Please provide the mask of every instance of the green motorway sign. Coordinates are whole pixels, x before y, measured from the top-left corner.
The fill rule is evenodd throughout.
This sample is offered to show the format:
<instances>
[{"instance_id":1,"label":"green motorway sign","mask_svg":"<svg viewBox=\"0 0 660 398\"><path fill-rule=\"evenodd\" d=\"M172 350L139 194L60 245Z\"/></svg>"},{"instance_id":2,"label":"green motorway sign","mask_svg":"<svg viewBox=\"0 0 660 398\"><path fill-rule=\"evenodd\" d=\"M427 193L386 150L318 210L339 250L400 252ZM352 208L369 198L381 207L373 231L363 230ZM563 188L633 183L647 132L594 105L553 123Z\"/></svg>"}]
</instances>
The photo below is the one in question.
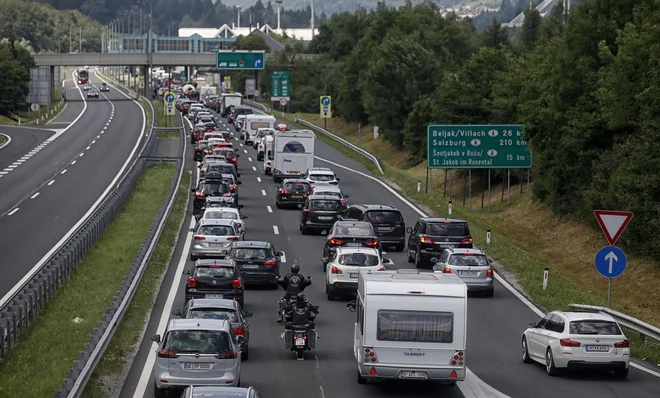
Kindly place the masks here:
<instances>
[{"instance_id":1,"label":"green motorway sign","mask_svg":"<svg viewBox=\"0 0 660 398\"><path fill-rule=\"evenodd\" d=\"M217 52L217 60L216 69L221 70L263 70L265 66L265 51L250 51L242 50L244 51L221 50Z\"/></svg>"},{"instance_id":2,"label":"green motorway sign","mask_svg":"<svg viewBox=\"0 0 660 398\"><path fill-rule=\"evenodd\" d=\"M429 125L427 129L427 164L429 168L448 169L479 169L512 168L530 168L532 164L532 154L527 142L522 139L524 126L520 125Z\"/></svg>"},{"instance_id":3,"label":"green motorway sign","mask_svg":"<svg viewBox=\"0 0 660 398\"><path fill-rule=\"evenodd\" d=\"M271 101L277 101L282 98L286 98L288 102L290 99L290 75L289 71L273 71L271 74Z\"/></svg>"}]
</instances>

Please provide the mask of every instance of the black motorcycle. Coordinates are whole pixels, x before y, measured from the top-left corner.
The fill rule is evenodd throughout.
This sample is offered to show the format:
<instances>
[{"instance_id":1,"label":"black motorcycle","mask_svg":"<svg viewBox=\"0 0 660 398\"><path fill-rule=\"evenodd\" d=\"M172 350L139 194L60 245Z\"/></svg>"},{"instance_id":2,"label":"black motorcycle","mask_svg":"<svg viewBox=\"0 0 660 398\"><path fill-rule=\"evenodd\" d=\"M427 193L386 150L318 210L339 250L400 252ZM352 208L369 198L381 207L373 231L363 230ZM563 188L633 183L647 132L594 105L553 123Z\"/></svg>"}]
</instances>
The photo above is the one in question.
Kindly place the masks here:
<instances>
[{"instance_id":1,"label":"black motorcycle","mask_svg":"<svg viewBox=\"0 0 660 398\"><path fill-rule=\"evenodd\" d=\"M310 351L315 349L316 340L322 337L318 334L315 329L310 329L308 324L303 325L293 325L293 330L285 330L281 337L284 340L286 349L295 352L297 360L304 360L304 355L305 351ZM310 312L309 319L310 321L314 321L318 313L318 306L316 312ZM291 316L287 314L285 318L287 322L291 322Z\"/></svg>"}]
</instances>

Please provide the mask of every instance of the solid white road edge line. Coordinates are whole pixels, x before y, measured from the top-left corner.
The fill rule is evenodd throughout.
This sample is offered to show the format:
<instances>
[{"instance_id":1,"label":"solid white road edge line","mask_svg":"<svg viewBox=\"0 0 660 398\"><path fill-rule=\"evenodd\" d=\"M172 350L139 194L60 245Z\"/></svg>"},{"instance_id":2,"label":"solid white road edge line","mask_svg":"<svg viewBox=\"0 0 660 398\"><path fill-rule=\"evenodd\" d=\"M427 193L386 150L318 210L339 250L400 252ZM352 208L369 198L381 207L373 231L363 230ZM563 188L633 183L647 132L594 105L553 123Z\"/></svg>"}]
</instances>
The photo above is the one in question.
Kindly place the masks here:
<instances>
[{"instance_id":1,"label":"solid white road edge line","mask_svg":"<svg viewBox=\"0 0 660 398\"><path fill-rule=\"evenodd\" d=\"M52 142L68 131L72 127L76 124L86 111L88 106L87 100L80 87L75 81L75 78L73 81L74 86L78 91L82 100L84 105L83 109L79 115L66 127L46 140L46 143Z\"/></svg>"},{"instance_id":2,"label":"solid white road edge line","mask_svg":"<svg viewBox=\"0 0 660 398\"><path fill-rule=\"evenodd\" d=\"M0 133L4 138L5 136L5 142L0 145L0 149L1 149L7 146L11 141L12 140L10 136L6 134Z\"/></svg>"},{"instance_id":3,"label":"solid white road edge line","mask_svg":"<svg viewBox=\"0 0 660 398\"><path fill-rule=\"evenodd\" d=\"M41 268L46 262L76 231L99 206L120 178L129 164L140 145L141 139L146 128L146 113L137 101L132 101L137 104L142 113L143 122L141 132L138 136L133 149L117 174L97 200L81 218L42 258L5 296L0 299L0 307L4 307L7 303ZM74 124L82 115L86 109L87 105L85 100L85 107L83 111L73 123L68 127L62 133ZM60 132L47 141L51 141L62 134Z\"/></svg>"}]
</instances>

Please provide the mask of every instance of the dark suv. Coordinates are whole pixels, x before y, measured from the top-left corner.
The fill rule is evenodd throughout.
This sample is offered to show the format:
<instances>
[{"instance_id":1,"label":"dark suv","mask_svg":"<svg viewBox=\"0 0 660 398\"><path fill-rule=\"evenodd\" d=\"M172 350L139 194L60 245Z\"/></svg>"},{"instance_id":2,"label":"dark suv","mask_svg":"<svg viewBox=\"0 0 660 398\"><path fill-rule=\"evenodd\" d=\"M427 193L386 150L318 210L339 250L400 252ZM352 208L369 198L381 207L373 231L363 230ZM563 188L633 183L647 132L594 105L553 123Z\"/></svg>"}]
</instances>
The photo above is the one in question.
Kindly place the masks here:
<instances>
[{"instance_id":1,"label":"dark suv","mask_svg":"<svg viewBox=\"0 0 660 398\"><path fill-rule=\"evenodd\" d=\"M277 280L280 274L280 269L281 257L284 253L276 250L270 242L262 241L237 241L232 244L228 257L234 260L240 268L245 283L266 284L276 289L278 287Z\"/></svg>"},{"instance_id":2,"label":"dark suv","mask_svg":"<svg viewBox=\"0 0 660 398\"><path fill-rule=\"evenodd\" d=\"M251 108L243 107L242 107L238 106L240 107L235 107L232 111L228 119L228 123L233 124L236 119L239 115L244 115L253 114L253 110Z\"/></svg>"},{"instance_id":3,"label":"dark suv","mask_svg":"<svg viewBox=\"0 0 660 398\"><path fill-rule=\"evenodd\" d=\"M194 268L185 272L189 277L185 289L185 301L195 298L232 299L238 301L242 308L244 305L244 285L241 273L235 261L228 259L217 260L215 259L201 259L196 261Z\"/></svg>"},{"instance_id":4,"label":"dark suv","mask_svg":"<svg viewBox=\"0 0 660 398\"><path fill-rule=\"evenodd\" d=\"M393 206L387 205L357 204L349 207L344 214L344 219L364 221L371 223L377 236L383 246L394 246L396 251L403 251L406 245L405 222L401 212Z\"/></svg>"},{"instance_id":5,"label":"dark suv","mask_svg":"<svg viewBox=\"0 0 660 398\"><path fill-rule=\"evenodd\" d=\"M367 247L376 248L382 253L382 246L374 231L373 226L369 223L361 221L337 221L328 232L325 244L323 249L322 268L324 273L329 260L330 252L340 246L345 247Z\"/></svg>"},{"instance_id":6,"label":"dark suv","mask_svg":"<svg viewBox=\"0 0 660 398\"><path fill-rule=\"evenodd\" d=\"M329 230L340 217L343 213L343 207L341 199L335 196L325 195L317 195L313 194L308 197L303 206L301 213L299 228L303 235L307 235L313 230Z\"/></svg>"},{"instance_id":7,"label":"dark suv","mask_svg":"<svg viewBox=\"0 0 660 398\"><path fill-rule=\"evenodd\" d=\"M277 186L276 199L276 207L281 208L284 206L293 206L300 207L305 203L306 199L311 193L311 188L310 184L303 180L293 179L286 179L282 181L281 185Z\"/></svg>"},{"instance_id":8,"label":"dark suv","mask_svg":"<svg viewBox=\"0 0 660 398\"><path fill-rule=\"evenodd\" d=\"M433 265L430 260L434 257L439 257L442 252L448 248L473 248L473 241L466 221L460 219L438 218L420 218L416 223L414 228L408 228L407 231L410 234L408 238L408 261L415 264L417 268L424 267L430 267Z\"/></svg>"},{"instance_id":9,"label":"dark suv","mask_svg":"<svg viewBox=\"0 0 660 398\"><path fill-rule=\"evenodd\" d=\"M197 187L190 190L196 194L193 203L193 212L194 214L202 212L206 204L207 197L214 196L226 198L228 200L232 200L232 194L230 186L220 178L215 179L204 179L200 180Z\"/></svg>"}]
</instances>

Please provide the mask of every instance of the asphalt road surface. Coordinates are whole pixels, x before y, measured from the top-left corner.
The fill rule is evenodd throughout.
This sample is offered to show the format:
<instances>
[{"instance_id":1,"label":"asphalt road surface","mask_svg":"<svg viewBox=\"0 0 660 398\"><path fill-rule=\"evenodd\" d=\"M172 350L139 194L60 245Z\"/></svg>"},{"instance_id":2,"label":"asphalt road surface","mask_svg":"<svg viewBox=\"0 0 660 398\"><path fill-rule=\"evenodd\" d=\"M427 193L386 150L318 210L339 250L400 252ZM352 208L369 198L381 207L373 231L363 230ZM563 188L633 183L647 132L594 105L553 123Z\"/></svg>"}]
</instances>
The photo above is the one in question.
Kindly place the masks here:
<instances>
[{"instance_id":1,"label":"asphalt road surface","mask_svg":"<svg viewBox=\"0 0 660 398\"><path fill-rule=\"evenodd\" d=\"M523 364L520 353L521 334L528 323L540 318L512 293L497 282L494 298L470 297L469 302L467 364L473 375L460 388L416 383L387 382L371 385L357 385L352 349L354 314L344 309L348 299L332 302L326 300L320 259L324 240L323 236L303 236L299 231L299 210L277 210L274 203L275 187L271 178L263 174L254 149L242 146L239 167L243 213L248 216L246 240L270 240L278 250L285 252L286 263L282 264L282 274L297 260L302 274L312 276L314 282L305 292L312 302L320 305L320 313L316 321L318 333L323 337L317 342L317 350L307 353L305 361L297 361L279 338L284 326L275 322L278 298L284 293L280 290L249 289L246 293L246 309L254 313L251 323L250 359L243 363L241 382L243 386L254 386L267 397L345 398L362 397L491 397L498 396L547 398L564 397L625 397L636 398L660 396L660 379L634 368L626 381L615 380L609 373L590 372L561 377L549 377L542 366ZM174 256L153 312L148 329L120 397L153 397L152 370L156 347L148 338L155 333L162 334L172 309L183 308L185 276L181 272L192 267L189 255L191 205ZM419 217L419 213L381 184L368 177L369 173L362 165L322 142L316 141L316 166L329 166L341 179L340 186L349 197L349 203L382 203L394 205L402 212L408 225L412 225ZM404 253L388 251L387 255L396 263L389 269L411 268ZM187 168L193 170L191 151L188 147Z\"/></svg>"},{"instance_id":2,"label":"asphalt road surface","mask_svg":"<svg viewBox=\"0 0 660 398\"><path fill-rule=\"evenodd\" d=\"M0 265L0 297L6 296L18 282L22 280L89 210L116 180L117 175L127 162L129 157L136 154L144 123L143 112L139 106L114 90L96 99L85 100L72 80L66 80L65 85L70 100L61 114L41 130L37 128L3 128L1 132L9 132L13 138L11 144L0 153L5 174L0 179L0 251L2 258ZM90 79L93 85L100 85L101 81L92 73Z\"/></svg>"}]
</instances>

